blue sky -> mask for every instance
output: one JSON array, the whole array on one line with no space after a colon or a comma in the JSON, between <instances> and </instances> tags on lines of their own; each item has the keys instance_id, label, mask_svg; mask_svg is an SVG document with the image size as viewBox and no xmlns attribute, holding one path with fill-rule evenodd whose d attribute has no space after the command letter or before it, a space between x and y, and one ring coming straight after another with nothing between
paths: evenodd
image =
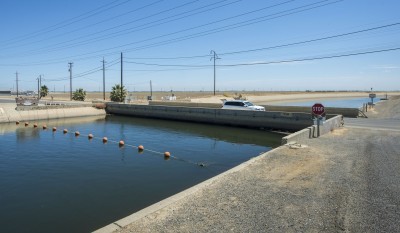
<instances>
[{"instance_id":1,"label":"blue sky","mask_svg":"<svg viewBox=\"0 0 400 233\"><path fill-rule=\"evenodd\" d=\"M400 90L400 13L400 1L396 0L269 0L152 0L146 1L132 0L60 1L1 0L0 5L0 90L12 90L16 88L16 72L18 72L19 90L37 90L37 77L42 74L42 82L52 90L69 91L70 86L68 63L73 61L73 89L82 88L88 91L102 91L102 58L106 60L106 90L120 82L120 54L123 53L124 84L129 91L148 91L152 80L153 90L213 91L214 69L210 51L215 51L220 59L216 60L216 91L240 90L255 91L353 90ZM365 55L341 56L360 53L370 53ZM327 59L319 59L333 56L340 57Z\"/></svg>"}]
</instances>

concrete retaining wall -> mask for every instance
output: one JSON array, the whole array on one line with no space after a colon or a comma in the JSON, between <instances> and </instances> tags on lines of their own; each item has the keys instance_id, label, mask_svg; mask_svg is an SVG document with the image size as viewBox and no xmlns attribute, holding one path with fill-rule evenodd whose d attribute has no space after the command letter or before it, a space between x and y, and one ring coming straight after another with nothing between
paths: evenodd
<instances>
[{"instance_id":1,"label":"concrete retaining wall","mask_svg":"<svg viewBox=\"0 0 400 233\"><path fill-rule=\"evenodd\" d=\"M326 114L342 115L345 117L350 117L354 118L358 117L360 109L356 108L346 108L330 107L326 107L325 110ZM295 112L303 112L310 113L311 111L311 107L295 106L277 106L270 105L266 106L263 107L265 107L267 111L276 111Z\"/></svg>"},{"instance_id":2,"label":"concrete retaining wall","mask_svg":"<svg viewBox=\"0 0 400 233\"><path fill-rule=\"evenodd\" d=\"M294 143L294 142L302 144L307 144L307 141L313 138L316 138L318 133L317 132L317 125L313 125L282 138L282 145L289 143ZM331 118L325 121L323 125L320 125L320 135L322 135L330 132L342 126L343 124L343 117L342 115L338 115Z\"/></svg>"},{"instance_id":3,"label":"concrete retaining wall","mask_svg":"<svg viewBox=\"0 0 400 233\"><path fill-rule=\"evenodd\" d=\"M221 108L222 103L197 103L189 102L167 101L149 101L149 105L174 106L194 107L211 108ZM311 113L311 107L295 106L283 106L267 105L263 105L266 109L266 111L281 112L294 112ZM330 107L326 107L325 110L327 114L342 115L345 117L350 117L354 118L358 117L360 109L354 108L346 108Z\"/></svg>"},{"instance_id":4,"label":"concrete retaining wall","mask_svg":"<svg viewBox=\"0 0 400 233\"><path fill-rule=\"evenodd\" d=\"M85 103L81 104L69 104L55 103L51 103L52 105L34 106L17 106L16 109L18 111L23 111L40 110L59 109L75 108L88 107L92 107L94 104Z\"/></svg>"},{"instance_id":5,"label":"concrete retaining wall","mask_svg":"<svg viewBox=\"0 0 400 233\"><path fill-rule=\"evenodd\" d=\"M176 106L187 107L191 107L210 108L221 108L222 106L222 102L218 104L214 103L201 103L189 102L171 101L149 101L149 105L168 106Z\"/></svg>"},{"instance_id":6,"label":"concrete retaining wall","mask_svg":"<svg viewBox=\"0 0 400 233\"><path fill-rule=\"evenodd\" d=\"M97 109L93 107L66 108L55 108L36 110L31 110L19 111L15 110L15 104L14 107L0 107L0 123L4 123L20 121L25 121L42 120L64 118L75 117L90 116L94 116L105 115L106 113L104 109Z\"/></svg>"},{"instance_id":7,"label":"concrete retaining wall","mask_svg":"<svg viewBox=\"0 0 400 233\"><path fill-rule=\"evenodd\" d=\"M107 103L107 111L113 114L127 115L131 116L156 118L174 120L188 121L206 123L227 125L256 128L277 129L281 130L294 131L303 129L313 124L310 114L306 113L269 112L234 110L221 109L203 108L184 107L164 106L138 105L111 103Z\"/></svg>"}]
</instances>

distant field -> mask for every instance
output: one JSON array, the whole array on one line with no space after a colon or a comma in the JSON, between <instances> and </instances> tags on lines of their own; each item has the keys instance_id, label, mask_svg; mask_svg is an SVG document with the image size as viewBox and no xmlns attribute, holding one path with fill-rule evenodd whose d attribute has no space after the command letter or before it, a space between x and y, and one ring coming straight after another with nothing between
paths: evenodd
<instances>
[{"instance_id":1,"label":"distant field","mask_svg":"<svg viewBox=\"0 0 400 233\"><path fill-rule=\"evenodd\" d=\"M195 91L178 91L176 92L153 92L153 100L158 101L163 99L163 97L174 95L177 101L188 101L200 103L221 103L221 99L231 99L235 97L239 97L247 99L254 103L265 104L271 104L275 102L283 103L286 102L293 102L305 100L315 100L330 99L352 97L368 97L369 92L363 91L306 91L302 92L286 91L277 92L259 91L235 91L217 92L215 96L214 96L213 92ZM128 97L131 103L147 103L147 98L150 94L150 92L130 92ZM50 92L46 97L42 98L43 100L64 101L70 101L70 94L67 92ZM90 102L94 100L103 100L103 92L87 92L85 101ZM383 97L386 95L391 96L400 95L400 92L376 92L377 97ZM105 101L110 101L110 92L106 92L105 97ZM11 96L2 96L2 97L8 98Z\"/></svg>"},{"instance_id":2,"label":"distant field","mask_svg":"<svg viewBox=\"0 0 400 233\"><path fill-rule=\"evenodd\" d=\"M174 93L178 100L182 100L196 98L205 98L213 96L213 92L191 92L189 91L185 92L153 92L153 100L161 100L162 97L169 96ZM263 96L284 94L285 95L304 93L306 92L244 92L240 92L230 91L228 92L219 92L215 94L221 97L232 97L237 96L240 94L244 96L252 95L253 96ZM62 92L54 92L56 93L51 92L49 95L41 99L51 100L51 97L53 97L53 100L70 100L70 94ZM103 100L103 93L99 92L87 92L86 99L85 101L99 100ZM149 92L136 92L128 94L132 96L132 99L136 99L139 101L145 101L150 94ZM110 92L105 92L106 101L110 101Z\"/></svg>"}]
</instances>

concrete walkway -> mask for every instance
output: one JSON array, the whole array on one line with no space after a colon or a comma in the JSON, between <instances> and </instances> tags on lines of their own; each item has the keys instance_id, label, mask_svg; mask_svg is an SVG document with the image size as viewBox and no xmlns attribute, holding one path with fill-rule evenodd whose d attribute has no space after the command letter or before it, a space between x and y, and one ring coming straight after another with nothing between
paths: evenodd
<instances>
[{"instance_id":1,"label":"concrete walkway","mask_svg":"<svg viewBox=\"0 0 400 233\"><path fill-rule=\"evenodd\" d=\"M355 232L400 232L400 148L400 131L378 130L346 127L346 122L345 127L311 140L305 145L286 145L264 154L212 179L202 183L190 189L100 229L97 232L240 232L336 232L340 231ZM397 106L390 111L398 111L400 105L392 105L394 102L388 102L377 108L377 114L388 106Z\"/></svg>"}]
</instances>

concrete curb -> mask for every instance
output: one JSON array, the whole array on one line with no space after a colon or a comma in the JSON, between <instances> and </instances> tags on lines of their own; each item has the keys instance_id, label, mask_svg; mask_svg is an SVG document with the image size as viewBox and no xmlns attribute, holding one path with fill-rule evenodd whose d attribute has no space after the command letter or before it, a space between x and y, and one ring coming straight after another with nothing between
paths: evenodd
<instances>
[{"instance_id":1,"label":"concrete curb","mask_svg":"<svg viewBox=\"0 0 400 233\"><path fill-rule=\"evenodd\" d=\"M281 150L282 146L271 150L249 160L216 176L211 178L196 185L163 200L143 209L128 216L103 227L97 230L93 231L93 233L111 233L124 227L149 215L173 204L178 201L183 199L200 190L220 180L220 178L239 171L245 168L250 165L255 163L265 157L270 153L277 150Z\"/></svg>"}]
</instances>

